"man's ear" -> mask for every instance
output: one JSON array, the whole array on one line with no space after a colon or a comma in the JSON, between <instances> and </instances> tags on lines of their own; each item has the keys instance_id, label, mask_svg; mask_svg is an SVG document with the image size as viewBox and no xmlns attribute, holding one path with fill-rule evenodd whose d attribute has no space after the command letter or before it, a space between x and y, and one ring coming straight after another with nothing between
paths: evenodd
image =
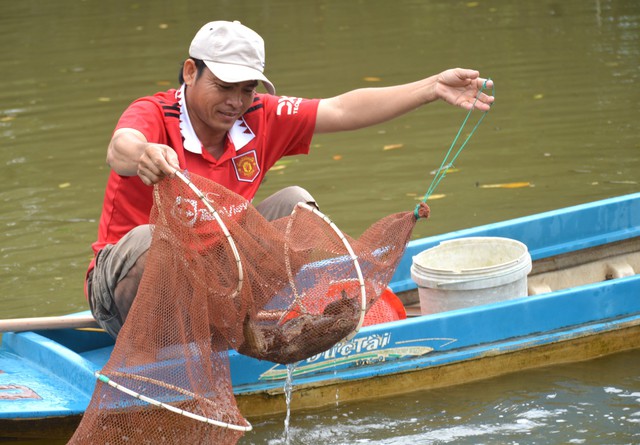
<instances>
[{"instance_id":1,"label":"man's ear","mask_svg":"<svg viewBox=\"0 0 640 445\"><path fill-rule=\"evenodd\" d=\"M191 86L195 80L197 75L197 68L195 62L191 59L186 59L183 65L183 77L184 81L187 86Z\"/></svg>"}]
</instances>

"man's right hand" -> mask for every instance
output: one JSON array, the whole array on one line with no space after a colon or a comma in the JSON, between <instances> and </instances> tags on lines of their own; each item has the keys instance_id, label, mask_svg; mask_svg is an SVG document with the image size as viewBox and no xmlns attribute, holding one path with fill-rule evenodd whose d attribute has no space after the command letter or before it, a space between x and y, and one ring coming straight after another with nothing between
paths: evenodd
<instances>
[{"instance_id":1,"label":"man's right hand","mask_svg":"<svg viewBox=\"0 0 640 445\"><path fill-rule=\"evenodd\" d=\"M178 159L174 150L170 147L165 145L150 143L146 143L142 154L139 159L138 163L137 174L146 185L151 185L155 184L167 176L172 177L175 175L175 171L180 169Z\"/></svg>"}]
</instances>

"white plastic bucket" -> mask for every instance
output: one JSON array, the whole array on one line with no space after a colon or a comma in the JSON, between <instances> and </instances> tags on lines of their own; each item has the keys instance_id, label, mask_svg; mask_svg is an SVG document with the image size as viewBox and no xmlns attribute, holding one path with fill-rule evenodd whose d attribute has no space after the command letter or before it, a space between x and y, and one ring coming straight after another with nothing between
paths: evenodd
<instances>
[{"instance_id":1,"label":"white plastic bucket","mask_svg":"<svg viewBox=\"0 0 640 445\"><path fill-rule=\"evenodd\" d=\"M473 237L445 241L414 256L411 271L411 277L418 285L421 310L422 314L436 313L526 296L527 292L527 276L532 267L531 258L526 245L518 241L506 238L492 237Z\"/></svg>"}]
</instances>

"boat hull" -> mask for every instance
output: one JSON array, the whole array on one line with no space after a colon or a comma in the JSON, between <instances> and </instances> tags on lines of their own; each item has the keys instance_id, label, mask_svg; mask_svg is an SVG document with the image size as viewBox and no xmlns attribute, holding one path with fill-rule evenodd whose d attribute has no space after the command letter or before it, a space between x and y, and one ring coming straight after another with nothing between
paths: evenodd
<instances>
[{"instance_id":1,"label":"boat hull","mask_svg":"<svg viewBox=\"0 0 640 445\"><path fill-rule=\"evenodd\" d=\"M363 329L351 342L349 354L341 355L339 345L320 357L301 362L294 372L295 389L292 404L297 408L314 408L335 403L337 389L341 401L359 400L377 396L395 395L413 391L459 384L541 366L585 360L640 347L640 276L632 276L613 283L600 283L563 291L427 316ZM258 363L249 369L257 374L247 379L250 383L234 385L241 411L248 416L275 414L285 409L282 393L282 379L287 370L281 366L262 366ZM240 365L246 370L244 361L232 359L232 365ZM269 376L279 376L277 380L269 381ZM232 374L240 377L241 371Z\"/></svg>"},{"instance_id":2,"label":"boat hull","mask_svg":"<svg viewBox=\"0 0 640 445\"><path fill-rule=\"evenodd\" d=\"M537 367L589 359L640 347L640 197L640 193L413 241L409 244L390 286L407 304L416 303L415 284L409 275L413 256L448 239L484 236L499 236L518 240L527 245L534 263L534 292L529 296L446 312L412 317L405 320L365 327L351 340L299 363L293 372L293 409L315 408L336 403L336 391L341 402L395 395L419 390L460 384ZM89 403L96 381L93 373L106 365L114 343L105 333L89 329L57 329L52 331L13 332L4 334L0 346L0 438L69 437ZM241 412L249 418L282 413L286 408L282 389L287 372L286 367L250 358L231 351L230 358L233 387ZM553 281L545 277L557 268L565 268L570 276L585 275L589 280L582 284L571 283L568 288L556 289Z\"/></svg>"}]
</instances>

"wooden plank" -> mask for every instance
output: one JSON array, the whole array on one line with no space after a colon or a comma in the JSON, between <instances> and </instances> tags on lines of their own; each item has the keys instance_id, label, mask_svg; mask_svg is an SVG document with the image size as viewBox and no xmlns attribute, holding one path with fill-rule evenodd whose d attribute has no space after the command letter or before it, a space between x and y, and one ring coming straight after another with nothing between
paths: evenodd
<instances>
[{"instance_id":1,"label":"wooden plank","mask_svg":"<svg viewBox=\"0 0 640 445\"><path fill-rule=\"evenodd\" d=\"M0 332L18 332L38 330L68 329L79 328L96 328L99 326L91 314L85 315L62 316L10 319L0 320Z\"/></svg>"}]
</instances>

